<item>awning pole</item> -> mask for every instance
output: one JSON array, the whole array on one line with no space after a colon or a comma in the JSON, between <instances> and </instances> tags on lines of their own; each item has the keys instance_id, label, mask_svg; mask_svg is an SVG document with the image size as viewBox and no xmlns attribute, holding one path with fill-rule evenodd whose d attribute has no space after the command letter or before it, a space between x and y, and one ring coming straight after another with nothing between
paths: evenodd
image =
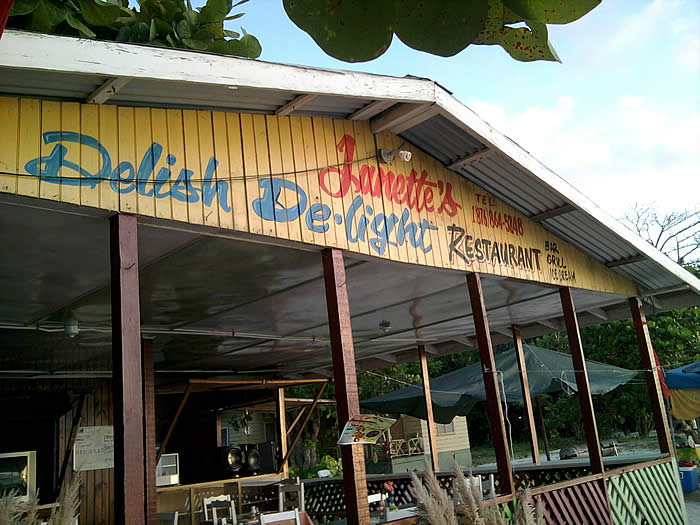
<instances>
[{"instance_id":1,"label":"awning pole","mask_svg":"<svg viewBox=\"0 0 700 525\"><path fill-rule=\"evenodd\" d=\"M287 455L287 434L285 398L284 388L278 388L275 397L278 420L278 434L277 434L280 457L283 460ZM284 480L289 477L288 462L283 462L281 471Z\"/></svg>"},{"instance_id":2,"label":"awning pole","mask_svg":"<svg viewBox=\"0 0 700 525\"><path fill-rule=\"evenodd\" d=\"M604 469L597 425L595 417L583 348L571 288L567 287L560 287L560 296L566 325L569 344L573 363L584 430L586 437L592 474L604 474Z\"/></svg>"},{"instance_id":3,"label":"awning pole","mask_svg":"<svg viewBox=\"0 0 700 525\"><path fill-rule=\"evenodd\" d=\"M418 345L423 390L426 407L428 435L429 447L431 457L432 467L434 472L439 472L439 465L437 445L437 431L434 419L431 393L430 388L430 380L425 349L423 345Z\"/></svg>"},{"instance_id":4,"label":"awning pole","mask_svg":"<svg viewBox=\"0 0 700 525\"><path fill-rule=\"evenodd\" d=\"M336 393L339 428L343 428L350 418L360 414L359 397L350 312L343 252L339 249L327 248L322 253L327 308L331 342L331 349ZM347 525L364 525L370 523L368 495L364 450L362 443L341 446L345 497L347 512Z\"/></svg>"},{"instance_id":5,"label":"awning pole","mask_svg":"<svg viewBox=\"0 0 700 525\"><path fill-rule=\"evenodd\" d=\"M467 274L467 281L471 305L471 309L475 325L487 400L488 413L495 451L499 482L499 491L503 494L513 494L515 490L509 447L505 426L498 379L485 306L480 277L477 273Z\"/></svg>"},{"instance_id":6,"label":"awning pole","mask_svg":"<svg viewBox=\"0 0 700 525\"><path fill-rule=\"evenodd\" d=\"M651 342L645 315L641 302L638 297L631 297L629 301L631 311L638 342L642 366L646 370L645 377L659 445L661 453L667 453L673 456L674 452L673 442L668 423L659 374L661 369L657 369L656 357Z\"/></svg>"},{"instance_id":7,"label":"awning pole","mask_svg":"<svg viewBox=\"0 0 700 525\"><path fill-rule=\"evenodd\" d=\"M539 448L533 410L526 365L520 330L515 324L512 329L514 344L518 366L521 386L524 406L528 427L531 450L531 454L534 464L540 464Z\"/></svg>"}]
</instances>

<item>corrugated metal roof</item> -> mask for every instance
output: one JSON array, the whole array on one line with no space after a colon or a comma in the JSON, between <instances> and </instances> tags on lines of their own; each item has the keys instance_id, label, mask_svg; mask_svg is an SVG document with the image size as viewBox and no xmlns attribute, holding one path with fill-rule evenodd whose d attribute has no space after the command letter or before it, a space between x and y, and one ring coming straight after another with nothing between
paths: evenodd
<instances>
[{"instance_id":1,"label":"corrugated metal roof","mask_svg":"<svg viewBox=\"0 0 700 525\"><path fill-rule=\"evenodd\" d=\"M299 108L299 113L344 118L377 101L410 104L432 105L424 120L415 116L398 131L400 136L448 166L486 149L495 152L454 170L530 218L569 205L569 212L540 221L542 226L602 262L609 263L643 254L645 261L613 267L614 271L633 279L644 291L685 285L700 293L698 281L626 229L577 190L535 159L515 142L499 133L433 81L412 77L403 78L278 64L176 50L32 34L9 30L4 35L0 49L0 94L46 97L68 100L85 100L106 81L116 77L129 77L129 82L109 99L108 103L165 107L201 108L273 113L300 95L314 94L318 95ZM82 59L88 51L100 57L89 60Z\"/></svg>"}]
</instances>

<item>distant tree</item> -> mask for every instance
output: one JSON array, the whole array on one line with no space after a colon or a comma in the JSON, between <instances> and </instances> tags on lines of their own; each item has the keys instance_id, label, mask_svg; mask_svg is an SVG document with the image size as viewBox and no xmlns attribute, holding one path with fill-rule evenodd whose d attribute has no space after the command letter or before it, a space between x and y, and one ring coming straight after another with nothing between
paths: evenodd
<instances>
[{"instance_id":1,"label":"distant tree","mask_svg":"<svg viewBox=\"0 0 700 525\"><path fill-rule=\"evenodd\" d=\"M653 204L644 205L640 204L635 204L634 208L625 214L624 222L634 230L638 235L661 251L679 264L696 268L700 268L700 210L692 211L688 210L676 211L660 216L654 209Z\"/></svg>"}]
</instances>

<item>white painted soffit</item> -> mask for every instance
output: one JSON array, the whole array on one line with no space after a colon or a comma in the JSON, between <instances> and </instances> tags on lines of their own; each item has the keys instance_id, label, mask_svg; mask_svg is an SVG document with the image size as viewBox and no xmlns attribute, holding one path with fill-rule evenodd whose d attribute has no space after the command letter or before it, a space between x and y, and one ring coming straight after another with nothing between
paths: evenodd
<instances>
[{"instance_id":1,"label":"white painted soffit","mask_svg":"<svg viewBox=\"0 0 700 525\"><path fill-rule=\"evenodd\" d=\"M518 169L555 193L578 210L585 213L622 240L630 244L642 254L684 282L697 293L700 294L700 280L630 230L567 181L539 161L515 142L495 129L470 109L441 87L436 84L436 105L442 109L443 115L489 147L499 151L518 167Z\"/></svg>"},{"instance_id":2,"label":"white painted soffit","mask_svg":"<svg viewBox=\"0 0 700 525\"><path fill-rule=\"evenodd\" d=\"M177 49L50 35L7 29L0 40L0 66L45 71L173 81L316 94L368 98L375 100L388 99L397 102L435 102L435 85L431 80L387 76L365 73L290 65Z\"/></svg>"}]
</instances>

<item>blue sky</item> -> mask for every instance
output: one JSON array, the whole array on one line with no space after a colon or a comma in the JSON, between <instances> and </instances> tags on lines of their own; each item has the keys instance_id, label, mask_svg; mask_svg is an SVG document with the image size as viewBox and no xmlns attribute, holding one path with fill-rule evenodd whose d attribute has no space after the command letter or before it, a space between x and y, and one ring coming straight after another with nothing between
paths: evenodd
<instances>
[{"instance_id":1,"label":"blue sky","mask_svg":"<svg viewBox=\"0 0 700 525\"><path fill-rule=\"evenodd\" d=\"M410 74L433 79L452 91L456 97L618 218L636 203L654 203L658 211L697 209L700 202L700 2L696 0L608 0L576 23L563 26L550 26L550 39L564 63L520 63L511 59L501 48L493 46L471 46L457 56L446 59L411 50L395 38L387 53L374 61L357 64L342 63L325 55L306 33L297 28L285 15L281 0L253 0L241 7L247 15L231 24L231 30L242 25L262 42L264 60L371 72L399 76Z\"/></svg>"}]
</instances>

